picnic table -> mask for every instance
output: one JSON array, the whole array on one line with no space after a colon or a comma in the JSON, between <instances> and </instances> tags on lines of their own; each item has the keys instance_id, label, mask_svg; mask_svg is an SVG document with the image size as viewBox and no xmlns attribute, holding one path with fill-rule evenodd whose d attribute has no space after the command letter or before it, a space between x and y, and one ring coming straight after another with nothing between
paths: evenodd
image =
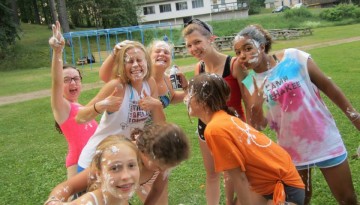
<instances>
[{"instance_id":1,"label":"picnic table","mask_svg":"<svg viewBox=\"0 0 360 205\"><path fill-rule=\"evenodd\" d=\"M301 36L302 35L312 35L313 32L311 28L292 28L289 30L294 30L299 32Z\"/></svg>"},{"instance_id":2,"label":"picnic table","mask_svg":"<svg viewBox=\"0 0 360 205\"><path fill-rule=\"evenodd\" d=\"M187 50L185 44L180 44L182 45L178 45L174 46L174 54L178 54L183 56L184 57L186 56L187 52Z\"/></svg>"},{"instance_id":3,"label":"picnic table","mask_svg":"<svg viewBox=\"0 0 360 205\"><path fill-rule=\"evenodd\" d=\"M214 42L216 46L219 50L230 49L232 48L232 44L233 42L234 36L223 36L221 37L217 37Z\"/></svg>"},{"instance_id":4,"label":"picnic table","mask_svg":"<svg viewBox=\"0 0 360 205\"><path fill-rule=\"evenodd\" d=\"M274 40L279 39L289 39L296 38L300 37L300 31L296 30L284 29L269 29L269 32Z\"/></svg>"}]
</instances>

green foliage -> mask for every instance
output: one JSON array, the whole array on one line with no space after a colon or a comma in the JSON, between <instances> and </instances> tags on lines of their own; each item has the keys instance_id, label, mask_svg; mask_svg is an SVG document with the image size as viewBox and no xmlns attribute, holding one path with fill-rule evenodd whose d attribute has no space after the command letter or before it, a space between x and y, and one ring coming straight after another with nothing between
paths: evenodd
<instances>
[{"instance_id":1,"label":"green foliage","mask_svg":"<svg viewBox=\"0 0 360 205\"><path fill-rule=\"evenodd\" d=\"M296 9L291 9L287 10L284 12L284 16L286 19L297 18L305 19L308 18L312 18L313 16L313 14L309 11L310 10L304 7L301 7Z\"/></svg>"},{"instance_id":2,"label":"green foliage","mask_svg":"<svg viewBox=\"0 0 360 205\"><path fill-rule=\"evenodd\" d=\"M323 19L325 20L332 21L339 21L345 19L354 19L359 21L360 19L360 7L356 5L350 4L339 4L339 5L333 8L326 9L321 12L319 16Z\"/></svg>"},{"instance_id":3,"label":"green foliage","mask_svg":"<svg viewBox=\"0 0 360 205\"><path fill-rule=\"evenodd\" d=\"M14 22L13 15L13 11L7 7L7 6L2 3L0 3L0 32L0 59L3 60L10 53L13 48L12 46L15 44L16 39L20 39L19 34L18 34L20 30L16 22Z\"/></svg>"},{"instance_id":4,"label":"green foliage","mask_svg":"<svg viewBox=\"0 0 360 205\"><path fill-rule=\"evenodd\" d=\"M249 15L258 14L260 13L262 7L264 7L264 0L250 0L249 11Z\"/></svg>"}]
</instances>

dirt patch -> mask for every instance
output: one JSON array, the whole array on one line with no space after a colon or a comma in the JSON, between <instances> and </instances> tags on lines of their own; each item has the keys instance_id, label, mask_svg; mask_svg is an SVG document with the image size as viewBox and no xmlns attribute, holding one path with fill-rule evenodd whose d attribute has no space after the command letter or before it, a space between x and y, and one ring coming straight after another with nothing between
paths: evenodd
<instances>
[{"instance_id":1,"label":"dirt patch","mask_svg":"<svg viewBox=\"0 0 360 205\"><path fill-rule=\"evenodd\" d=\"M22 102L35 99L42 98L50 96L50 89L45 89L47 90L43 90L27 93L18 94L10 96L6 96L0 97L0 106L15 103ZM360 37L352 37L354 38L343 39L315 44L298 47L297 48L301 50L310 50L310 49L326 47L330 46L335 45L352 42L356 41L360 41ZM97 82L95 83L87 84L83 84L83 91L90 90L90 89L99 88L103 86L103 82ZM188 65L190 66L185 66L181 67L182 72L192 72L194 69L195 65Z\"/></svg>"}]
</instances>

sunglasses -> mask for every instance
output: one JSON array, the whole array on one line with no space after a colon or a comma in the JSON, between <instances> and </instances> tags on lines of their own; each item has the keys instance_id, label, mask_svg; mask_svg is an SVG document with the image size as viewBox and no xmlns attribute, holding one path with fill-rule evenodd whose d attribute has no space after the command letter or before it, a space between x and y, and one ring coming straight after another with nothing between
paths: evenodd
<instances>
[{"instance_id":1,"label":"sunglasses","mask_svg":"<svg viewBox=\"0 0 360 205\"><path fill-rule=\"evenodd\" d=\"M196 24L201 26L211 33L212 35L212 32L209 26L209 25L202 21L198 19L191 19L191 20L184 24L184 28L185 28L189 25L192 24Z\"/></svg>"}]
</instances>

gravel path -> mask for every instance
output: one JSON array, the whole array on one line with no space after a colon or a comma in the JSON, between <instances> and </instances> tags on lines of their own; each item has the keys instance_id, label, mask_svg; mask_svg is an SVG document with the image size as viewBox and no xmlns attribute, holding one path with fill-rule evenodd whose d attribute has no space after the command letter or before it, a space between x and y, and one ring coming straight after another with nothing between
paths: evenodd
<instances>
[{"instance_id":1,"label":"gravel path","mask_svg":"<svg viewBox=\"0 0 360 205\"><path fill-rule=\"evenodd\" d=\"M6 96L0 97L0 106L19 102L22 102L35 99L42 98L50 96L50 89L45 89L47 90L41 90L33 92L17 94L16 95ZM346 39L343 39L315 44L298 47L297 48L304 51L316 48L320 48L335 45L352 42L356 41L360 41L360 35L359 37L355 37ZM103 83L101 82L95 82L97 83L83 84L83 91L102 87ZM188 72L193 71L194 67L194 65L190 65L188 66L184 66L180 69L184 72Z\"/></svg>"}]
</instances>

